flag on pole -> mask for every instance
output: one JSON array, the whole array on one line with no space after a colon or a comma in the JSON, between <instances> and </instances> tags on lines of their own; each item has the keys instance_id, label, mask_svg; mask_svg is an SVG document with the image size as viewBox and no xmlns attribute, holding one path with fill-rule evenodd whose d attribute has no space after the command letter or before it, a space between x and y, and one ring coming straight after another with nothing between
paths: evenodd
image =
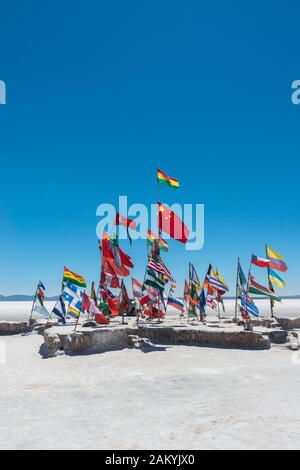
<instances>
[{"instance_id":1,"label":"flag on pole","mask_svg":"<svg viewBox=\"0 0 300 470\"><path fill-rule=\"evenodd\" d=\"M287 285L286 284L285 281L274 271L275 270L269 269L269 280L278 287L283 288Z\"/></svg>"},{"instance_id":2,"label":"flag on pole","mask_svg":"<svg viewBox=\"0 0 300 470\"><path fill-rule=\"evenodd\" d=\"M63 282L65 282L69 281L74 285L76 285L83 288L86 288L86 282L85 278L77 274L76 274L67 268L65 266L64 271Z\"/></svg>"},{"instance_id":3,"label":"flag on pole","mask_svg":"<svg viewBox=\"0 0 300 470\"><path fill-rule=\"evenodd\" d=\"M214 289L224 292L224 293L229 291L229 290L228 286L221 281L221 280L213 270L212 270L210 275L207 278L207 285L213 288Z\"/></svg>"},{"instance_id":4,"label":"flag on pole","mask_svg":"<svg viewBox=\"0 0 300 470\"><path fill-rule=\"evenodd\" d=\"M137 226L135 221L131 219L125 217L118 213L116 215L115 225L119 226L119 225L123 226L127 228L131 228L131 229L135 230Z\"/></svg>"},{"instance_id":5,"label":"flag on pole","mask_svg":"<svg viewBox=\"0 0 300 470\"><path fill-rule=\"evenodd\" d=\"M160 250L166 252L168 251L168 243L163 239L157 236L150 230L148 230L147 235L147 240L150 245L153 246L153 245L158 239L158 245Z\"/></svg>"},{"instance_id":6,"label":"flag on pole","mask_svg":"<svg viewBox=\"0 0 300 470\"><path fill-rule=\"evenodd\" d=\"M209 306L213 311L217 310L217 304L215 300L213 298L207 297L206 302L207 306Z\"/></svg>"},{"instance_id":7,"label":"flag on pole","mask_svg":"<svg viewBox=\"0 0 300 470\"><path fill-rule=\"evenodd\" d=\"M172 238L184 244L186 244L188 240L190 234L190 230L178 216L165 205L159 202L158 201L159 217L159 230L168 234Z\"/></svg>"},{"instance_id":8,"label":"flag on pole","mask_svg":"<svg viewBox=\"0 0 300 470\"><path fill-rule=\"evenodd\" d=\"M253 316L255 317L259 317L259 310L252 299L249 295L244 294L241 298L241 304L248 314Z\"/></svg>"},{"instance_id":9,"label":"flag on pole","mask_svg":"<svg viewBox=\"0 0 300 470\"><path fill-rule=\"evenodd\" d=\"M150 258L149 262L148 263L148 268L164 276L168 279L172 281L173 281L172 275L161 259L157 260L153 259L155 258Z\"/></svg>"},{"instance_id":10,"label":"flag on pole","mask_svg":"<svg viewBox=\"0 0 300 470\"><path fill-rule=\"evenodd\" d=\"M199 307L200 313L203 317L205 315L206 305L206 300L205 291L203 287L202 289L199 298Z\"/></svg>"},{"instance_id":11,"label":"flag on pole","mask_svg":"<svg viewBox=\"0 0 300 470\"><path fill-rule=\"evenodd\" d=\"M169 176L159 169L157 169L157 180L159 183L166 184L175 189L178 189L180 185L178 180Z\"/></svg>"},{"instance_id":12,"label":"flag on pole","mask_svg":"<svg viewBox=\"0 0 300 470\"><path fill-rule=\"evenodd\" d=\"M73 284L69 281L68 281L62 293L62 297L70 304L74 304L73 303L78 301L82 302L83 292L78 286Z\"/></svg>"},{"instance_id":13,"label":"flag on pole","mask_svg":"<svg viewBox=\"0 0 300 470\"><path fill-rule=\"evenodd\" d=\"M48 317L49 313L44 304L45 300L45 288L42 282L40 281L39 281L36 292L35 300L32 312L35 312L41 315Z\"/></svg>"},{"instance_id":14,"label":"flag on pole","mask_svg":"<svg viewBox=\"0 0 300 470\"><path fill-rule=\"evenodd\" d=\"M149 286L160 291L161 292L163 292L165 287L165 282L160 274L156 272L148 266L146 273L144 283L144 285Z\"/></svg>"},{"instance_id":15,"label":"flag on pole","mask_svg":"<svg viewBox=\"0 0 300 470\"><path fill-rule=\"evenodd\" d=\"M251 263L259 267L265 268L269 267L269 260L264 258L259 257L253 254Z\"/></svg>"},{"instance_id":16,"label":"flag on pole","mask_svg":"<svg viewBox=\"0 0 300 470\"><path fill-rule=\"evenodd\" d=\"M288 269L288 267L284 259L281 254L268 246L267 247L267 256L269 260L269 268L274 269L282 272L286 272Z\"/></svg>"},{"instance_id":17,"label":"flag on pole","mask_svg":"<svg viewBox=\"0 0 300 470\"><path fill-rule=\"evenodd\" d=\"M60 321L64 324L66 323L66 311L64 301L62 296L60 296L54 307L52 311L52 313L58 317Z\"/></svg>"},{"instance_id":18,"label":"flag on pole","mask_svg":"<svg viewBox=\"0 0 300 470\"><path fill-rule=\"evenodd\" d=\"M240 296L246 292L247 288L247 280L242 268L240 262L238 262L238 282L239 296Z\"/></svg>"},{"instance_id":19,"label":"flag on pole","mask_svg":"<svg viewBox=\"0 0 300 470\"><path fill-rule=\"evenodd\" d=\"M125 217L118 213L116 215L115 225L120 226L120 225L126 227L128 239L129 239L130 245L132 245L132 240L129 232L129 228L133 230L136 230L137 226L136 227L136 222L133 220Z\"/></svg>"},{"instance_id":20,"label":"flag on pole","mask_svg":"<svg viewBox=\"0 0 300 470\"><path fill-rule=\"evenodd\" d=\"M142 298L144 294L143 291L143 283L139 281L136 279L132 278L132 284L133 296L137 298Z\"/></svg>"},{"instance_id":21,"label":"flag on pole","mask_svg":"<svg viewBox=\"0 0 300 470\"><path fill-rule=\"evenodd\" d=\"M37 298L42 306L44 305L45 297L45 288L42 282L40 280L37 289Z\"/></svg>"},{"instance_id":22,"label":"flag on pole","mask_svg":"<svg viewBox=\"0 0 300 470\"><path fill-rule=\"evenodd\" d=\"M253 294L260 295L268 296L270 298L278 302L281 302L281 298L278 296L271 290L260 284L256 282L253 275L250 275L249 286L249 292Z\"/></svg>"},{"instance_id":23,"label":"flag on pole","mask_svg":"<svg viewBox=\"0 0 300 470\"><path fill-rule=\"evenodd\" d=\"M182 312L183 312L185 308L184 304L180 299L173 297L171 297L169 296L167 304L172 307Z\"/></svg>"},{"instance_id":24,"label":"flag on pole","mask_svg":"<svg viewBox=\"0 0 300 470\"><path fill-rule=\"evenodd\" d=\"M70 318L77 320L79 320L81 314L81 310L80 305L82 304L78 304L74 305L69 305L68 311L67 313L67 317Z\"/></svg>"},{"instance_id":25,"label":"flag on pole","mask_svg":"<svg viewBox=\"0 0 300 470\"><path fill-rule=\"evenodd\" d=\"M97 295L95 289L95 284L93 280L91 287L91 297L97 306L98 299L97 301Z\"/></svg>"}]
</instances>

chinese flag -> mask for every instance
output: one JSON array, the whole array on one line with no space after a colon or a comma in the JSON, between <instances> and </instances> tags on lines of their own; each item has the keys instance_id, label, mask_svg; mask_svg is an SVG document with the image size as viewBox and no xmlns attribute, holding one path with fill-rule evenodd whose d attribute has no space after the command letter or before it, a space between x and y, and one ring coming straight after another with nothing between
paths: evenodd
<instances>
[{"instance_id":1,"label":"chinese flag","mask_svg":"<svg viewBox=\"0 0 300 470\"><path fill-rule=\"evenodd\" d=\"M158 202L159 216L159 230L169 234L171 238L175 239L180 242L187 243L190 232L189 228L185 225L183 221L172 211L162 203Z\"/></svg>"}]
</instances>

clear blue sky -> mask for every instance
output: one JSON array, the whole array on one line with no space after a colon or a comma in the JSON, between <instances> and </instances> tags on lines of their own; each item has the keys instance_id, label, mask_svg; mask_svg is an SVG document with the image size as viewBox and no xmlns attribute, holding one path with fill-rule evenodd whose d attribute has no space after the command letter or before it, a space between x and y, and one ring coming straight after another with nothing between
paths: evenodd
<instances>
[{"instance_id":1,"label":"clear blue sky","mask_svg":"<svg viewBox=\"0 0 300 470\"><path fill-rule=\"evenodd\" d=\"M199 253L186 253L181 244L173 242L165 260L181 287L189 260L194 262L202 279L210 261L217 266L229 284L234 288L236 259L239 254L247 271L251 251L263 257L266 242L284 254L290 269L285 278L289 284L282 294L300 294L299 207L299 147L300 107L291 105L291 82L300 78L299 45L299 2L253 1L248 6L238 1L199 2L159 1L60 1L42 2L33 0L28 2L5 2L1 7L0 52L0 78L7 83L7 106L0 106L0 144L1 166L0 294L32 293L38 280L42 279L51 295L59 290L64 263L90 280L99 278L99 255L96 240L96 207L103 202L116 202L119 194L127 194L130 202L155 202L155 171L158 166L181 181L181 190L175 193L163 186L160 198L165 202L204 203L206 207L205 248ZM140 241L131 249L126 241L124 248L131 254L136 265L135 276L142 277L146 246Z\"/></svg>"}]
</instances>

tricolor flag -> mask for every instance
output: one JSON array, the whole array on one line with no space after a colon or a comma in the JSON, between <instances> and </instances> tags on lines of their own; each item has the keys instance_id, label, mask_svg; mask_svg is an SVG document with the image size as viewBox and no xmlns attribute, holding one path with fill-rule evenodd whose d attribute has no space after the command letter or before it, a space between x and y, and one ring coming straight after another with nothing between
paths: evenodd
<instances>
[{"instance_id":1,"label":"tricolor flag","mask_svg":"<svg viewBox=\"0 0 300 470\"><path fill-rule=\"evenodd\" d=\"M158 246L161 251L163 251L167 252L168 250L168 243L163 239L157 236L150 230L148 230L147 235L147 239L148 243L152 246L158 239Z\"/></svg>"},{"instance_id":2,"label":"tricolor flag","mask_svg":"<svg viewBox=\"0 0 300 470\"><path fill-rule=\"evenodd\" d=\"M65 266L64 271L63 282L65 282L69 281L73 284L83 288L86 288L86 282L85 278L77 274L76 274L67 268Z\"/></svg>"},{"instance_id":3,"label":"tricolor flag","mask_svg":"<svg viewBox=\"0 0 300 470\"><path fill-rule=\"evenodd\" d=\"M249 292L253 294L260 295L268 296L270 298L278 302L281 302L281 298L278 296L272 291L264 286L257 283L252 275L250 275L249 288Z\"/></svg>"},{"instance_id":4,"label":"tricolor flag","mask_svg":"<svg viewBox=\"0 0 300 470\"><path fill-rule=\"evenodd\" d=\"M159 183L166 184L175 189L178 189L180 185L178 180L169 176L159 169L157 169L157 180Z\"/></svg>"},{"instance_id":5,"label":"tricolor flag","mask_svg":"<svg viewBox=\"0 0 300 470\"><path fill-rule=\"evenodd\" d=\"M269 262L269 268L274 269L282 272L286 272L288 269L288 267L284 259L281 254L267 246L267 255Z\"/></svg>"},{"instance_id":6,"label":"tricolor flag","mask_svg":"<svg viewBox=\"0 0 300 470\"><path fill-rule=\"evenodd\" d=\"M182 312L186 309L185 308L184 304L180 299L172 297L169 297L168 300L168 305Z\"/></svg>"},{"instance_id":7,"label":"tricolor flag","mask_svg":"<svg viewBox=\"0 0 300 470\"><path fill-rule=\"evenodd\" d=\"M257 267L268 268L269 266L269 260L264 258L261 258L253 254L251 263L254 265L259 266Z\"/></svg>"}]
</instances>

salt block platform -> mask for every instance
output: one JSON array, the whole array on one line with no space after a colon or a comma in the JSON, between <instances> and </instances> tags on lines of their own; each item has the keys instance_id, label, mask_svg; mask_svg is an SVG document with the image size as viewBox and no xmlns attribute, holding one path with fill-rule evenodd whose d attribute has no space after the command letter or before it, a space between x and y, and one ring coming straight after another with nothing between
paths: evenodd
<instances>
[{"instance_id":1,"label":"salt block platform","mask_svg":"<svg viewBox=\"0 0 300 470\"><path fill-rule=\"evenodd\" d=\"M140 338L145 338L156 344L163 345L182 345L205 346L228 348L263 350L270 348L270 338L260 332L247 332L235 325L215 325L211 326L199 325L192 326L185 323L179 325L159 324L138 324L130 320L129 325L113 324L106 326L94 328L84 328L80 327L74 333L74 327L66 326L55 326L45 330L44 337L46 350L50 354L54 354L58 351L63 351L67 354L74 354L98 352L115 349L123 349L131 346L130 336L134 335Z\"/></svg>"},{"instance_id":2,"label":"salt block platform","mask_svg":"<svg viewBox=\"0 0 300 470\"><path fill-rule=\"evenodd\" d=\"M4 321L0 321L0 335L15 335L23 333L25 333L27 329L27 323L25 322L18 322Z\"/></svg>"}]
</instances>

